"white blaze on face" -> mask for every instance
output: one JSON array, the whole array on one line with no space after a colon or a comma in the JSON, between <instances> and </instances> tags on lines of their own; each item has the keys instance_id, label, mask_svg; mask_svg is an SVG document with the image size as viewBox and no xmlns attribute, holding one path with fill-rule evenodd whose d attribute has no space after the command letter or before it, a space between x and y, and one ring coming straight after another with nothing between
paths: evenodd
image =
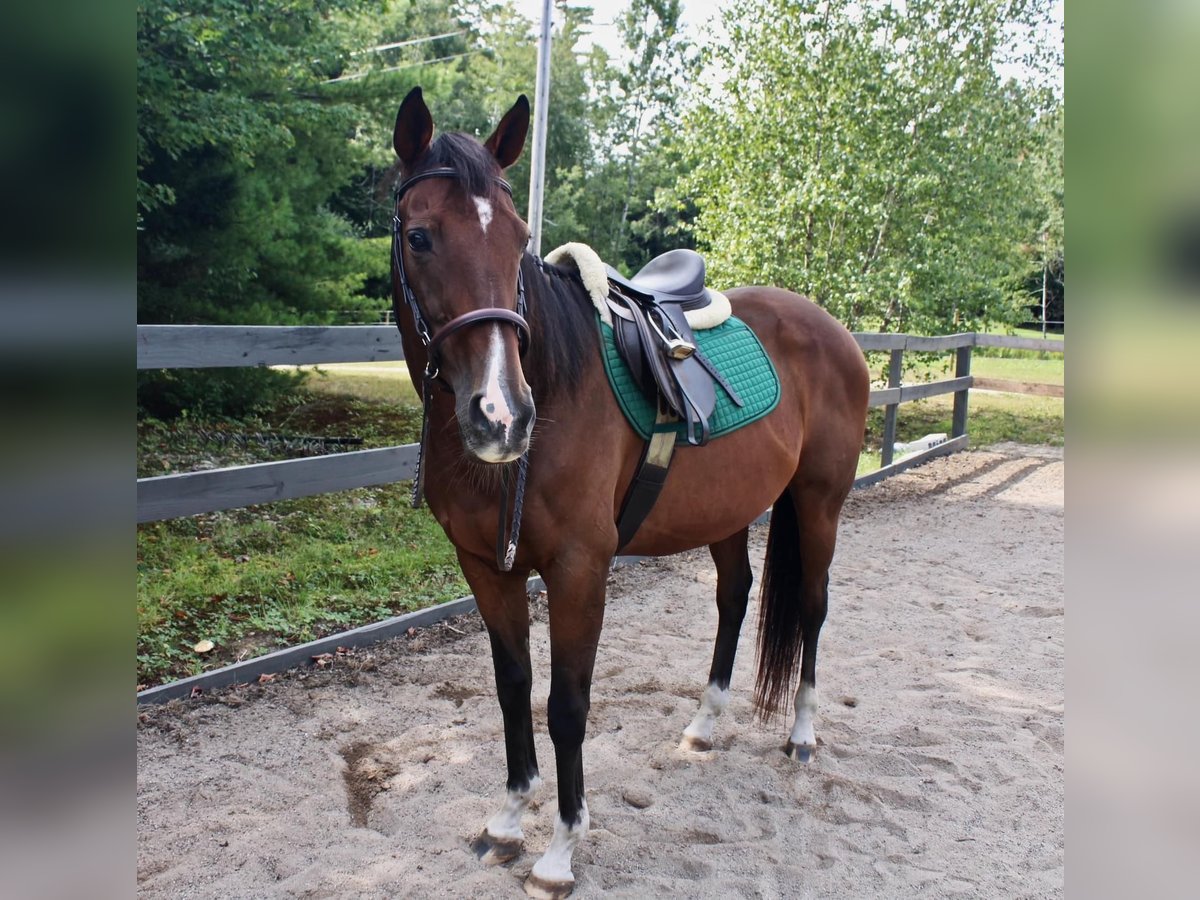
<instances>
[{"instance_id":1,"label":"white blaze on face","mask_svg":"<svg viewBox=\"0 0 1200 900\"><path fill-rule=\"evenodd\" d=\"M479 401L480 410L486 419L493 424L503 426L506 430L512 427L513 418L502 379L505 356L500 324L492 325L483 391Z\"/></svg>"},{"instance_id":2,"label":"white blaze on face","mask_svg":"<svg viewBox=\"0 0 1200 900\"><path fill-rule=\"evenodd\" d=\"M473 196L473 200L478 212L483 232L486 233L493 217L493 210L491 202L487 199L479 196Z\"/></svg>"}]
</instances>

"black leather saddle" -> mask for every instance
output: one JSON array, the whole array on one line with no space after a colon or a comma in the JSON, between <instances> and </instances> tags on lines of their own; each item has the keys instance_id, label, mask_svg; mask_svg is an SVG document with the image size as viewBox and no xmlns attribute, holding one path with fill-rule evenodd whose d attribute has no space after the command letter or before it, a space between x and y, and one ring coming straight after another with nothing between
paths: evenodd
<instances>
[{"instance_id":1,"label":"black leather saddle","mask_svg":"<svg viewBox=\"0 0 1200 900\"><path fill-rule=\"evenodd\" d=\"M667 252L653 259L631 278L627 279L610 266L606 266L609 282L628 292L638 293L661 305L677 305L687 312L709 306L710 300L705 285L706 263L701 255L689 249L675 249Z\"/></svg>"},{"instance_id":2,"label":"black leather saddle","mask_svg":"<svg viewBox=\"0 0 1200 900\"><path fill-rule=\"evenodd\" d=\"M685 312L705 307L711 302L704 284L705 262L694 250L678 249L655 258L629 280L608 266L609 284L608 305L613 319L615 342L634 379L648 400L677 420L687 424L687 440L694 445L703 445L709 440L709 420L716 407L716 388L724 389L738 406L743 405L738 395L697 346Z\"/></svg>"}]
</instances>

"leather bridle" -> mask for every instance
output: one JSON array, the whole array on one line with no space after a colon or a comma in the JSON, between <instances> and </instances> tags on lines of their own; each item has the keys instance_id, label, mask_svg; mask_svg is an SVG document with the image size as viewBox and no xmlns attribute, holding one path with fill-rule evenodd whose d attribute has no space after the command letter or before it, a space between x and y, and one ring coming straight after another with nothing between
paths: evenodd
<instances>
[{"instance_id":1,"label":"leather bridle","mask_svg":"<svg viewBox=\"0 0 1200 900\"><path fill-rule=\"evenodd\" d=\"M500 308L483 308L469 311L454 318L431 334L427 320L414 293L409 285L403 260L403 225L399 207L403 195L417 183L434 178L461 178L460 173L452 167L437 167L414 175L401 182L395 190L392 236L392 249L393 263L398 273L402 297L412 314L418 335L427 353L426 380L440 380L440 358L442 345L453 334L471 326L490 321L503 322L515 326L518 336L519 352L523 357L528 347L530 338L529 327L525 318L526 302L523 277L518 266L516 311ZM511 197L513 189L505 179L496 176L493 181Z\"/></svg>"},{"instance_id":2,"label":"leather bridle","mask_svg":"<svg viewBox=\"0 0 1200 900\"><path fill-rule=\"evenodd\" d=\"M530 343L530 331L525 316L527 311L525 289L520 264L518 268L516 311L500 308L483 308L472 310L455 317L431 334L427 320L408 282L403 260L403 224L400 214L400 203L404 194L417 183L432 178L460 178L461 174L452 167L437 167L411 176L400 183L395 190L392 235L393 265L399 277L401 296L411 312L419 338L427 356L422 385L423 420L412 490L412 506L420 507L424 491L424 460L429 434L429 417L432 388L435 383L450 389L440 373L441 347L451 335L482 322L500 322L512 325L517 331L519 351L523 357ZM520 530L529 459L527 450L517 461L515 494L512 498L511 523L507 522L512 482L508 466L503 470L496 552L497 567L503 572L511 571L514 564ZM508 182L497 176L492 180L512 198L512 189Z\"/></svg>"}]
</instances>

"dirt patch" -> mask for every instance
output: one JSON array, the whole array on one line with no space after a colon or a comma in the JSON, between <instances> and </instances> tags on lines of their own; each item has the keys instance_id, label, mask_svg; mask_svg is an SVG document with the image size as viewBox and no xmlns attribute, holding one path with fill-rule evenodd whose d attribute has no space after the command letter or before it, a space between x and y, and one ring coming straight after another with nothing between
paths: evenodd
<instances>
[{"instance_id":1,"label":"dirt patch","mask_svg":"<svg viewBox=\"0 0 1200 900\"><path fill-rule=\"evenodd\" d=\"M347 803L351 824L360 827L367 827L370 809L376 795L388 788L389 779L396 774L395 765L377 745L364 741L357 741L340 750L346 766L343 776L346 785Z\"/></svg>"},{"instance_id":2,"label":"dirt patch","mask_svg":"<svg viewBox=\"0 0 1200 900\"><path fill-rule=\"evenodd\" d=\"M704 550L619 570L612 575L584 754L592 829L574 857L578 897L923 896L1060 896L1063 891L1063 450L1010 445L944 458L851 496L841 528L819 667L818 749L806 767L783 756L788 722L756 723L751 702L756 608L746 616L728 709L717 722L712 753L686 755L676 748L704 687L716 625L711 559ZM504 747L485 630L476 615L463 617L332 661L328 670L304 670L278 676L271 682L142 711L138 739L139 896L146 897L522 897L522 879L550 840L556 807L553 750L545 731L549 649L544 598L532 598L535 741L545 785L525 816L526 853L508 867L483 868L469 844L504 799ZM760 566L766 527L752 530L751 560Z\"/></svg>"}]
</instances>

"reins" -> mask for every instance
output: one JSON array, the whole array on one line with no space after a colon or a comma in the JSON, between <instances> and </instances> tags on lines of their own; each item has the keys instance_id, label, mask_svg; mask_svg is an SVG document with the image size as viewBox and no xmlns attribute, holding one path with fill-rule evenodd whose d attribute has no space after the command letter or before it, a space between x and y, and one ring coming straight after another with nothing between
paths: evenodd
<instances>
[{"instance_id":1,"label":"reins","mask_svg":"<svg viewBox=\"0 0 1200 900\"><path fill-rule=\"evenodd\" d=\"M421 434L411 495L412 506L419 509L424 493L424 462L430 427L429 418L432 390L435 383L450 391L440 372L441 348L447 338L460 331L483 322L501 322L513 325L517 332L519 351L523 357L528 348L530 340L523 275L518 265L516 312L501 308L483 308L469 311L456 317L431 334L427 320L407 280L401 244L403 229L399 206L403 195L415 184L431 178L460 178L460 173L452 167L438 167L414 175L401 182L395 190L392 236L393 264L399 278L402 297L412 315L419 338L427 354L422 386L423 409ZM497 566L501 572L512 571L519 538L528 465L528 450L518 459L515 491L513 495L511 524L507 521L512 481L507 467L503 469L496 552ZM506 180L496 176L493 181L511 197L512 189Z\"/></svg>"}]
</instances>

